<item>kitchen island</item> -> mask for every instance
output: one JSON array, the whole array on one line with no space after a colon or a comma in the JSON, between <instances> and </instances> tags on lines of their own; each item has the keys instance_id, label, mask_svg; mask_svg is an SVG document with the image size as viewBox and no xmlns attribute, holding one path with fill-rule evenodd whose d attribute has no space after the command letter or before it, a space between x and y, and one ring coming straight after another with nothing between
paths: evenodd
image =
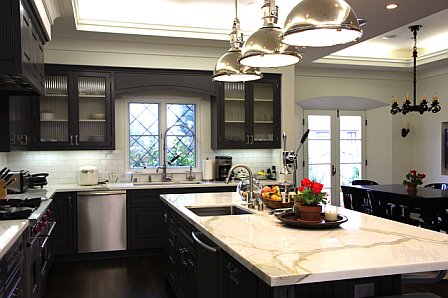
<instances>
[{"instance_id":1,"label":"kitchen island","mask_svg":"<svg viewBox=\"0 0 448 298\"><path fill-rule=\"evenodd\" d=\"M253 214L214 216L198 216L186 207L198 207L224 205L241 205L242 202L236 193L215 193L211 194L177 194L161 196L165 204L181 218L218 245L221 249L267 285L274 288L295 285L303 285L344 280L348 281L369 278L375 283L375 278L390 277L395 288L401 274L406 273L448 269L448 235L341 208L338 211L349 219L338 228L325 230L311 230L286 227L274 216L269 214L267 210L261 211L251 210ZM385 294L397 294L393 291ZM361 292L366 288L358 288ZM352 291L352 297L357 297Z\"/></svg>"}]
</instances>

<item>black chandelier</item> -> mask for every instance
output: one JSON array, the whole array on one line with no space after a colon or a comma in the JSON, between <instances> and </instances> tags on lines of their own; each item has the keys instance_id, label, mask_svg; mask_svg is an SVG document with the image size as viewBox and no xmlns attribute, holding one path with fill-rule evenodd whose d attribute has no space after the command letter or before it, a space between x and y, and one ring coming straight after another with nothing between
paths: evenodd
<instances>
[{"instance_id":1,"label":"black chandelier","mask_svg":"<svg viewBox=\"0 0 448 298\"><path fill-rule=\"evenodd\" d=\"M414 39L413 56L414 69L413 88L413 103L412 105L408 94L405 99L401 107L397 104L397 99L394 95L393 102L391 106L391 114L394 115L400 112L405 115L409 112L418 112L422 114L427 111L434 113L440 112L441 108L437 97L435 94L432 98L432 103L428 107L428 102L425 95L422 96L420 104L416 105L416 86L417 82L416 77L417 71L416 67L417 51L417 31L423 26L419 25L415 25L409 27L413 34Z\"/></svg>"}]
</instances>

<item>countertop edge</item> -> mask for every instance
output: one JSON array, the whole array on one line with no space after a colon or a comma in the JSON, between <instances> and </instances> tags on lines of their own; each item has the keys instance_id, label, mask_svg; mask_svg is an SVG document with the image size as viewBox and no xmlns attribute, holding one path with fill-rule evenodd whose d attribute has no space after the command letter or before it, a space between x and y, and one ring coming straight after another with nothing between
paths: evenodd
<instances>
[{"instance_id":1,"label":"countertop edge","mask_svg":"<svg viewBox=\"0 0 448 298\"><path fill-rule=\"evenodd\" d=\"M21 236L28 226L28 220L9 220L7 221L2 221L1 224L1 230L3 230L0 236L0 243L6 244L2 247L0 247L0 259L2 258L15 242ZM18 226L17 230L15 231L10 231L14 226ZM7 234L9 233L14 233L11 235Z\"/></svg>"}]
</instances>

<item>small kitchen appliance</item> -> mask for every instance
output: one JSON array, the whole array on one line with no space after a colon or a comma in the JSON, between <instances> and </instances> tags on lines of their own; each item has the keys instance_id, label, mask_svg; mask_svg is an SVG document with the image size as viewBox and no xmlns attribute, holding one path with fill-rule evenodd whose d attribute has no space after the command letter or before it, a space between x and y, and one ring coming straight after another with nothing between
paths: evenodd
<instances>
[{"instance_id":1,"label":"small kitchen appliance","mask_svg":"<svg viewBox=\"0 0 448 298\"><path fill-rule=\"evenodd\" d=\"M228 173L232 166L232 157L230 156L216 156L215 159L215 170L216 172L215 179L224 181L227 177Z\"/></svg>"},{"instance_id":2,"label":"small kitchen appliance","mask_svg":"<svg viewBox=\"0 0 448 298\"><path fill-rule=\"evenodd\" d=\"M93 166L83 166L79 168L78 179L78 184L82 186L97 185L99 181L99 176L98 172L97 167Z\"/></svg>"},{"instance_id":3,"label":"small kitchen appliance","mask_svg":"<svg viewBox=\"0 0 448 298\"><path fill-rule=\"evenodd\" d=\"M15 181L8 185L7 188L8 193L25 193L28 189L29 188L31 175L28 171L21 170L19 171L12 171L8 173L13 176L11 176L11 178L16 180Z\"/></svg>"}]
</instances>

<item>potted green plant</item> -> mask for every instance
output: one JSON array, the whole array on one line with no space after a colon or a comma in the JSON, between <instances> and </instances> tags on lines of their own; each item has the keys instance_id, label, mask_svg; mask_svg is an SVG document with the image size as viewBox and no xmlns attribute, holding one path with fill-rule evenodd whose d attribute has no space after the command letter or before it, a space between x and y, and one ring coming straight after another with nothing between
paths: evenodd
<instances>
[{"instance_id":1,"label":"potted green plant","mask_svg":"<svg viewBox=\"0 0 448 298\"><path fill-rule=\"evenodd\" d=\"M407 179L403 180L403 185L407 186L407 191L410 192L414 192L418 189L416 187L423 184L423 181L422 181L426 176L425 174L421 173L419 173L415 170L411 170L406 174L406 178Z\"/></svg>"},{"instance_id":2,"label":"potted green plant","mask_svg":"<svg viewBox=\"0 0 448 298\"><path fill-rule=\"evenodd\" d=\"M299 219L304 221L317 222L321 221L322 204L323 205L327 204L326 197L326 193L322 192L323 184L307 178L304 178L301 182L301 184L298 189L298 192L295 197L295 211L298 218Z\"/></svg>"}]
</instances>

